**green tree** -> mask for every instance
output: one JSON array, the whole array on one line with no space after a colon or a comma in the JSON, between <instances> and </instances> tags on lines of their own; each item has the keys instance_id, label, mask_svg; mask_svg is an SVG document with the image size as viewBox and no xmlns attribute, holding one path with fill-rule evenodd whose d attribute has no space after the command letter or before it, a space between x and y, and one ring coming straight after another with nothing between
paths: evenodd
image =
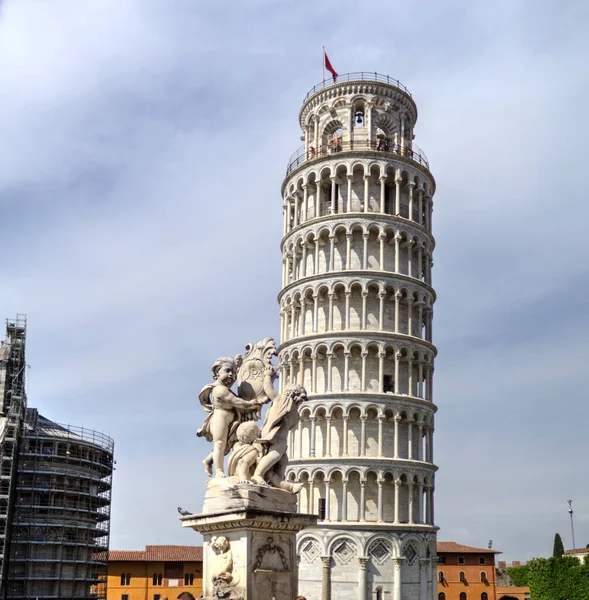
<instances>
[{"instance_id":1,"label":"green tree","mask_svg":"<svg viewBox=\"0 0 589 600\"><path fill-rule=\"evenodd\" d=\"M561 537L559 533L556 533L554 539L553 553L553 557L560 557L564 555L564 546Z\"/></svg>"}]
</instances>

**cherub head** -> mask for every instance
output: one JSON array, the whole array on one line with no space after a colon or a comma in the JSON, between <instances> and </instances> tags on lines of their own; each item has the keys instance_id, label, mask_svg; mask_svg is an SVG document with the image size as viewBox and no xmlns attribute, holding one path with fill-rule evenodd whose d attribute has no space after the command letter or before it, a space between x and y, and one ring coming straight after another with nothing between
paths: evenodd
<instances>
[{"instance_id":1,"label":"cherub head","mask_svg":"<svg viewBox=\"0 0 589 600\"><path fill-rule=\"evenodd\" d=\"M230 547L228 540L225 536L219 536L217 537L213 537L211 542L211 546L217 555L218 554L224 553L228 551Z\"/></svg>"},{"instance_id":2,"label":"cherub head","mask_svg":"<svg viewBox=\"0 0 589 600\"><path fill-rule=\"evenodd\" d=\"M220 383L228 387L232 386L236 379L236 367L234 359L230 357L221 357L216 360L211 369L213 374L213 378Z\"/></svg>"},{"instance_id":3,"label":"cherub head","mask_svg":"<svg viewBox=\"0 0 589 600\"><path fill-rule=\"evenodd\" d=\"M306 390L304 387L297 384L290 384L286 386L285 393L286 397L291 398L297 406L308 399Z\"/></svg>"},{"instance_id":4,"label":"cherub head","mask_svg":"<svg viewBox=\"0 0 589 600\"><path fill-rule=\"evenodd\" d=\"M238 441L245 444L251 444L256 441L259 437L260 433L260 429L256 422L252 421L246 421L239 425L236 432L236 436Z\"/></svg>"}]
</instances>

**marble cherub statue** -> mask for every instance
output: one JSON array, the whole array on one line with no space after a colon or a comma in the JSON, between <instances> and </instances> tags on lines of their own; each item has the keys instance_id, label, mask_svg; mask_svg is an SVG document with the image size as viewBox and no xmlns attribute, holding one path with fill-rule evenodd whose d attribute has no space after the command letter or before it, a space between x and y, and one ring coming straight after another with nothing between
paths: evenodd
<instances>
[{"instance_id":1,"label":"marble cherub statue","mask_svg":"<svg viewBox=\"0 0 589 600\"><path fill-rule=\"evenodd\" d=\"M228 476L238 483L245 483L251 480L256 464L262 454L262 447L259 442L260 432L260 427L253 421L241 423L238 427L236 433L237 440L228 459Z\"/></svg>"},{"instance_id":2,"label":"marble cherub statue","mask_svg":"<svg viewBox=\"0 0 589 600\"><path fill-rule=\"evenodd\" d=\"M273 381L276 376L275 368L271 366L264 371L264 390L271 402L262 426L259 443L263 446L262 455L258 460L256 467L251 479L255 483L262 485L271 485L292 492L298 492L301 488L300 484L295 484L285 480L285 471L288 463L287 448L289 432L297 427L299 420L298 406L307 399L306 389L300 385L292 384L287 386L283 393L278 393L273 387Z\"/></svg>"},{"instance_id":3,"label":"marble cherub statue","mask_svg":"<svg viewBox=\"0 0 589 600\"><path fill-rule=\"evenodd\" d=\"M221 357L213 364L212 368L214 383L205 385L199 395L199 400L205 411L210 413L197 433L198 436L213 442L213 449L203 462L207 475L212 476L214 471L215 477L225 477L224 464L224 457L232 448L236 439L236 431L241 422L259 419L261 403L256 398L250 399L243 399L234 394L231 389L237 377L237 370L241 363L241 358L239 354L235 359L228 357Z\"/></svg>"}]
</instances>

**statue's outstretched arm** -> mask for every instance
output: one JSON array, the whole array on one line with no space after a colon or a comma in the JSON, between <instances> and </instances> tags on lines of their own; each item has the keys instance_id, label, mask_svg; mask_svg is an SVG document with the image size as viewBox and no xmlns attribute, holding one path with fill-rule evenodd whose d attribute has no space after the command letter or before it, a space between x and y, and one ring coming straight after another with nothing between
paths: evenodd
<instances>
[{"instance_id":1,"label":"statue's outstretched arm","mask_svg":"<svg viewBox=\"0 0 589 600\"><path fill-rule=\"evenodd\" d=\"M273 381L272 377L273 371L271 373L269 368L264 375L263 381L264 391L270 400L274 401L279 394L273 387Z\"/></svg>"}]
</instances>

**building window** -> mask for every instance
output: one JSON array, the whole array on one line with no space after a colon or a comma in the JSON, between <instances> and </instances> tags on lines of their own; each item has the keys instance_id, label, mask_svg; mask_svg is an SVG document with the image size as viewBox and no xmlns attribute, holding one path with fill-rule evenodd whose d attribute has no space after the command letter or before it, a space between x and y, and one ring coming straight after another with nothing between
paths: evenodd
<instances>
[{"instance_id":1,"label":"building window","mask_svg":"<svg viewBox=\"0 0 589 600\"><path fill-rule=\"evenodd\" d=\"M446 557L444 556L438 556L437 558L438 564L446 564Z\"/></svg>"},{"instance_id":2,"label":"building window","mask_svg":"<svg viewBox=\"0 0 589 600\"><path fill-rule=\"evenodd\" d=\"M126 586L130 585L131 579L131 574L129 573L122 573L121 576L121 586Z\"/></svg>"},{"instance_id":3,"label":"building window","mask_svg":"<svg viewBox=\"0 0 589 600\"><path fill-rule=\"evenodd\" d=\"M438 595L438 600L444 600L446 599L445 594L444 592L440 592Z\"/></svg>"},{"instance_id":4,"label":"building window","mask_svg":"<svg viewBox=\"0 0 589 600\"><path fill-rule=\"evenodd\" d=\"M129 600L129 594L122 594L121 596L121 600Z\"/></svg>"},{"instance_id":5,"label":"building window","mask_svg":"<svg viewBox=\"0 0 589 600\"><path fill-rule=\"evenodd\" d=\"M187 586L192 586L194 583L194 574L190 573L186 573L184 577L184 585Z\"/></svg>"},{"instance_id":6,"label":"building window","mask_svg":"<svg viewBox=\"0 0 589 600\"><path fill-rule=\"evenodd\" d=\"M484 571L480 573L480 578L481 582L486 583L487 583L487 575Z\"/></svg>"},{"instance_id":7,"label":"building window","mask_svg":"<svg viewBox=\"0 0 589 600\"><path fill-rule=\"evenodd\" d=\"M439 571L438 575L438 579L439 583L443 583L445 578L444 573L443 571Z\"/></svg>"},{"instance_id":8,"label":"building window","mask_svg":"<svg viewBox=\"0 0 589 600\"><path fill-rule=\"evenodd\" d=\"M324 498L319 498L318 501L318 520L325 520L326 508L326 499Z\"/></svg>"},{"instance_id":9,"label":"building window","mask_svg":"<svg viewBox=\"0 0 589 600\"><path fill-rule=\"evenodd\" d=\"M383 392L386 393L394 393L395 384L393 375L385 375L387 374L383 375Z\"/></svg>"},{"instance_id":10,"label":"building window","mask_svg":"<svg viewBox=\"0 0 589 600\"><path fill-rule=\"evenodd\" d=\"M467 583L465 575L465 573L461 571L459 575L460 582L467 584L465 583Z\"/></svg>"},{"instance_id":11,"label":"building window","mask_svg":"<svg viewBox=\"0 0 589 600\"><path fill-rule=\"evenodd\" d=\"M486 565L486 558L484 556L480 556L482 557L479 557L479 564L482 565Z\"/></svg>"},{"instance_id":12,"label":"building window","mask_svg":"<svg viewBox=\"0 0 589 600\"><path fill-rule=\"evenodd\" d=\"M465 560L464 556L459 556L458 559L458 565L463 565L465 564Z\"/></svg>"},{"instance_id":13,"label":"building window","mask_svg":"<svg viewBox=\"0 0 589 600\"><path fill-rule=\"evenodd\" d=\"M465 592L461 592L463 593L460 593L460 600L467 600L467 594Z\"/></svg>"},{"instance_id":14,"label":"building window","mask_svg":"<svg viewBox=\"0 0 589 600\"><path fill-rule=\"evenodd\" d=\"M160 573L154 573L152 583L153 581L153 585L156 586L162 585L162 574Z\"/></svg>"},{"instance_id":15,"label":"building window","mask_svg":"<svg viewBox=\"0 0 589 600\"><path fill-rule=\"evenodd\" d=\"M153 600L161 600L161 595L159 594L154 594Z\"/></svg>"},{"instance_id":16,"label":"building window","mask_svg":"<svg viewBox=\"0 0 589 600\"><path fill-rule=\"evenodd\" d=\"M488 600L488 594L485 592L484 591L481 595L481 600Z\"/></svg>"}]
</instances>

